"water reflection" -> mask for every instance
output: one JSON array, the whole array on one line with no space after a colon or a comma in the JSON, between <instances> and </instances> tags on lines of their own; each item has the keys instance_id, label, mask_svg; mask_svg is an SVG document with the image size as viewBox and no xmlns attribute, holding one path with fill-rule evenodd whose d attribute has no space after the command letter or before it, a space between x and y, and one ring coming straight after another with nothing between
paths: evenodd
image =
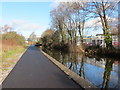
<instances>
[{"instance_id":1,"label":"water reflection","mask_svg":"<svg viewBox=\"0 0 120 90\"><path fill-rule=\"evenodd\" d=\"M81 60L81 64L79 72L79 75L85 79L85 75L84 68L84 55L82 55Z\"/></svg>"},{"instance_id":2,"label":"water reflection","mask_svg":"<svg viewBox=\"0 0 120 90\"><path fill-rule=\"evenodd\" d=\"M118 84L118 63L113 63L115 62L113 59L104 58L100 58L98 57L92 58L86 57L85 55L76 53L65 53L52 50L52 51L44 49L44 51L54 58L67 67L76 73L80 76L89 81L96 86L102 88L115 88ZM116 62L119 62L117 60L116 60Z\"/></svg>"},{"instance_id":3,"label":"water reflection","mask_svg":"<svg viewBox=\"0 0 120 90\"><path fill-rule=\"evenodd\" d=\"M108 85L110 80L110 76L112 69L112 68L114 61L112 60L106 59L105 71L104 74L103 79L102 88L108 88Z\"/></svg>"}]
</instances>

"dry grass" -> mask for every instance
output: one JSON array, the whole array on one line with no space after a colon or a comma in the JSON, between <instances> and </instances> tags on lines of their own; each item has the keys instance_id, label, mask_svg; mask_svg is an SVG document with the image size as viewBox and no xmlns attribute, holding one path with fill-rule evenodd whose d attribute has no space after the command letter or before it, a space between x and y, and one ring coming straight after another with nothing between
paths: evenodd
<instances>
[{"instance_id":1,"label":"dry grass","mask_svg":"<svg viewBox=\"0 0 120 90\"><path fill-rule=\"evenodd\" d=\"M25 50L26 49L21 46L18 46L15 42L14 40L9 41L11 40L2 40L4 41L0 41L0 70L2 70L2 78L0 78L0 81L4 80L2 79L5 78L12 69L17 62L18 60L18 58Z\"/></svg>"},{"instance_id":2,"label":"dry grass","mask_svg":"<svg viewBox=\"0 0 120 90\"><path fill-rule=\"evenodd\" d=\"M16 49L18 45L16 44L15 40L3 40L1 41L0 42L1 42L2 52L4 52L15 49L15 47Z\"/></svg>"}]
</instances>

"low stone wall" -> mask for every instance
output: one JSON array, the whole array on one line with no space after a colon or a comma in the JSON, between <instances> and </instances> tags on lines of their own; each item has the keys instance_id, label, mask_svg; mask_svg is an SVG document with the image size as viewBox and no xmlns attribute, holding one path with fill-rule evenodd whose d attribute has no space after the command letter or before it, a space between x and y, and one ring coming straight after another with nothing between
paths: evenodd
<instances>
[{"instance_id":1,"label":"low stone wall","mask_svg":"<svg viewBox=\"0 0 120 90\"><path fill-rule=\"evenodd\" d=\"M60 63L56 60L43 51L41 50L42 53L48 58L49 58L50 62L51 61L59 68L66 74L70 77L68 78L71 78L73 80L83 88L97 88L97 87L93 85L89 82L78 75L74 72L67 68L67 67Z\"/></svg>"}]
</instances>

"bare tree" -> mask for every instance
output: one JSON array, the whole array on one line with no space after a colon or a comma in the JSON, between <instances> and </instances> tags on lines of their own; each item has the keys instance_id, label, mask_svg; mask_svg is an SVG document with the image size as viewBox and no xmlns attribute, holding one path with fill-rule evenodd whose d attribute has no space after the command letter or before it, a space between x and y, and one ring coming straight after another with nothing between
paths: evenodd
<instances>
[{"instance_id":1,"label":"bare tree","mask_svg":"<svg viewBox=\"0 0 120 90\"><path fill-rule=\"evenodd\" d=\"M53 28L60 31L60 33L62 40L60 41L64 42L65 39L64 34L64 15L63 17L62 12L63 12L61 6L60 6L56 9L52 10L50 14L52 19L52 28Z\"/></svg>"},{"instance_id":2,"label":"bare tree","mask_svg":"<svg viewBox=\"0 0 120 90\"><path fill-rule=\"evenodd\" d=\"M0 31L4 33L11 31L13 28L9 25L5 25L2 27L0 27Z\"/></svg>"},{"instance_id":3,"label":"bare tree","mask_svg":"<svg viewBox=\"0 0 120 90\"><path fill-rule=\"evenodd\" d=\"M89 11L91 15L91 13L93 13L95 18L97 17L101 17L100 18L102 25L103 32L105 39L106 47L108 48L112 47L112 40L110 35L110 31L109 22L108 21L117 4L116 2L110 2L110 0L105 0L107 1L102 0L98 2L97 0L92 0L92 2L90 3L86 3L87 8L82 8L86 11Z\"/></svg>"}]
</instances>

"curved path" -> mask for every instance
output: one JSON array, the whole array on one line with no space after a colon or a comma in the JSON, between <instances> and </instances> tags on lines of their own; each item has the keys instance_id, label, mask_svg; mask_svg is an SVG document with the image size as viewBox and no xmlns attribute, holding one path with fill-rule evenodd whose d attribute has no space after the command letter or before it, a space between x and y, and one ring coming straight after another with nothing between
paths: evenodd
<instances>
[{"instance_id":1,"label":"curved path","mask_svg":"<svg viewBox=\"0 0 120 90\"><path fill-rule=\"evenodd\" d=\"M73 81L63 72L55 65L46 57L42 54L38 48L34 46L30 46L20 59L19 61L11 72L8 76L4 81L2 84L2 87L5 88L80 88L80 86L78 85Z\"/></svg>"}]
</instances>

